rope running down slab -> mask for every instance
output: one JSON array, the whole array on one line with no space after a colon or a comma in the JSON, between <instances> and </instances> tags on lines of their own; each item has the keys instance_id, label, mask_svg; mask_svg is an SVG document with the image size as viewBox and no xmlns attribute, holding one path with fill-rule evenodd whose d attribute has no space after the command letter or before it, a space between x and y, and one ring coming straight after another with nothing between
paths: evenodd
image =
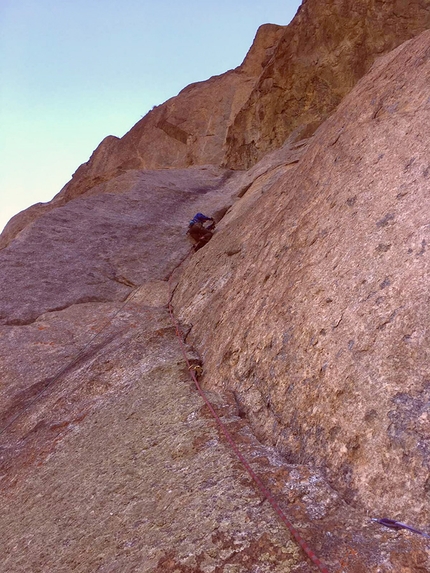
<instances>
[{"instance_id":1,"label":"rope running down slab","mask_svg":"<svg viewBox=\"0 0 430 573\"><path fill-rule=\"evenodd\" d=\"M179 326L178 322L174 316L172 304L170 302L168 306L171 319L176 331L189 372L198 392L206 404L232 449L251 477L264 497L270 504L275 512L287 528L292 536L307 556L318 568L321 573L330 573L325 565L316 555L285 515L272 494L251 467L236 445L231 435L212 406L201 386L191 366L187 356L184 341Z\"/></svg>"}]
</instances>

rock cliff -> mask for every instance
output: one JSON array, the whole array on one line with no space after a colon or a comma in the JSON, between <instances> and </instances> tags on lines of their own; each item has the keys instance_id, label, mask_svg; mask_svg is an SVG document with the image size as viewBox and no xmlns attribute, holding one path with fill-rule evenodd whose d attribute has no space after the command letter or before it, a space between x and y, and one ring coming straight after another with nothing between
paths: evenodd
<instances>
[{"instance_id":1,"label":"rock cliff","mask_svg":"<svg viewBox=\"0 0 430 573\"><path fill-rule=\"evenodd\" d=\"M387 1L361 0L354 2L347 0L332 0L328 1L304 0L295 18L289 26L285 27L271 59L264 68L246 103L238 113L228 130L226 145L226 164L234 168L250 167L269 150L279 147L294 130L298 129L301 137L308 136L331 114L343 98L369 69L375 58L430 27L430 2L419 0L391 0Z\"/></svg>"},{"instance_id":2,"label":"rock cliff","mask_svg":"<svg viewBox=\"0 0 430 573\"><path fill-rule=\"evenodd\" d=\"M163 104L154 108L122 138L108 136L102 141L87 163L81 165L57 197L57 204L68 200L131 169L183 168L193 165L215 164L235 169L249 168L269 151L280 147L289 136L298 139L308 137L333 111L377 57L430 27L430 6L428 0L324 0L305 0L289 26L266 24L259 28L252 46L241 65L223 74L189 86ZM24 226L36 218L42 209L50 209L49 203L14 219L0 239L0 248L4 247Z\"/></svg>"},{"instance_id":3,"label":"rock cliff","mask_svg":"<svg viewBox=\"0 0 430 573\"><path fill-rule=\"evenodd\" d=\"M260 27L252 47L242 65L219 76L213 77L206 81L190 85L180 92L177 96L154 108L121 139L111 136L105 139L96 150L88 162L79 168L61 194L68 198L77 196L96 184L108 180L122 172L131 169L183 168L193 165L213 164L220 165L224 160L223 147L226 139L227 129L250 96L251 92L282 33L284 27L267 24Z\"/></svg>"},{"instance_id":4,"label":"rock cliff","mask_svg":"<svg viewBox=\"0 0 430 573\"><path fill-rule=\"evenodd\" d=\"M428 140L426 127L430 112L427 77L430 71L430 32L425 32L380 60L317 132L298 164L248 206L240 210L240 202L233 206L216 238L190 264L181 281L174 300L183 321L193 325L192 333L201 348L211 385L233 388L261 438L276 446L292 463L310 460L327 469L329 479L347 502L368 512L397 514L411 512L424 526L430 518L428 467L428 311L427 281L429 277Z\"/></svg>"},{"instance_id":5,"label":"rock cliff","mask_svg":"<svg viewBox=\"0 0 430 573\"><path fill-rule=\"evenodd\" d=\"M2 555L0 573L42 572L309 573L316 570L242 468L190 380L186 358L203 367L201 383L242 454L331 573L414 573L430 571L430 553L425 538L411 532L384 529L369 517L387 517L427 530L430 517L429 476L429 252L428 187L430 32L418 33L427 26L429 2L306 1L289 27L262 26L242 66L208 82L191 86L144 118L123 139L107 138L56 198L15 217L3 234L0 253L0 460ZM215 216L216 234L205 247L194 253L185 233L188 221L198 210ZM180 335L186 340L185 357L167 309L170 301L180 322ZM276 108L290 100L294 125ZM308 85L319 86L322 77L327 88L308 100ZM339 73L326 75L331 56ZM294 68L298 96L288 82ZM319 64L312 59L321 43ZM267 113L254 113L259 101ZM374 62L375 55L397 47ZM304 79L312 68L314 81Z\"/></svg>"}]
</instances>

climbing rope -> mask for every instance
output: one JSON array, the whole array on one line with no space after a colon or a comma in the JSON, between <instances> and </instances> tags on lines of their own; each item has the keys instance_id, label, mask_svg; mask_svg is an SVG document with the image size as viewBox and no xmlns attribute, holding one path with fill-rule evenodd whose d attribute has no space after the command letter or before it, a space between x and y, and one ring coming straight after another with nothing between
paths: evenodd
<instances>
[{"instance_id":1,"label":"climbing rope","mask_svg":"<svg viewBox=\"0 0 430 573\"><path fill-rule=\"evenodd\" d=\"M318 568L321 573L329 573L328 569L306 542L288 519L271 493L251 467L249 463L245 458L238 448L231 435L214 409L198 381L197 377L187 357L185 345L182 334L180 330L178 322L174 315L172 305L170 301L168 307L171 319L176 331L177 336L180 342L182 352L188 367L189 372L198 392L204 401L232 449L247 471L265 499L269 502L273 509L289 531L292 536L307 556Z\"/></svg>"}]
</instances>

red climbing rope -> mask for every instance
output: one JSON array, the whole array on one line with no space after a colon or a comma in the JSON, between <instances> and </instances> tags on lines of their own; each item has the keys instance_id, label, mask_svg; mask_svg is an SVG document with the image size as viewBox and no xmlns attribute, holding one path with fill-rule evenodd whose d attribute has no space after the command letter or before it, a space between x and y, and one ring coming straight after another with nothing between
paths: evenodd
<instances>
[{"instance_id":1,"label":"red climbing rope","mask_svg":"<svg viewBox=\"0 0 430 573\"><path fill-rule=\"evenodd\" d=\"M177 321L174 315L171 303L169 303L169 310L172 322L175 327L181 346L182 352L186 361L191 376L200 395L208 407L212 415L218 424L222 432L237 456L251 477L258 487L263 496L267 499L278 516L288 529L291 534L301 548L308 557L318 568L321 573L330 573L324 564L316 555L285 515L273 496L258 476L253 470L248 462L239 450L232 437L209 401L190 365L186 352L184 341Z\"/></svg>"}]
</instances>

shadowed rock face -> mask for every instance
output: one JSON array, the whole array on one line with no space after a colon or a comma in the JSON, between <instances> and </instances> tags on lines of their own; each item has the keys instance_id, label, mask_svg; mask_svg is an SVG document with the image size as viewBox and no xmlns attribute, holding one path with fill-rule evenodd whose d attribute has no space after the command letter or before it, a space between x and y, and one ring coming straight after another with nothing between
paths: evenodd
<instances>
[{"instance_id":1,"label":"shadowed rock face","mask_svg":"<svg viewBox=\"0 0 430 573\"><path fill-rule=\"evenodd\" d=\"M276 446L292 462L312 461L326 470L331 482L347 503L371 513L401 516L426 526L430 518L429 481L429 323L428 286L430 267L428 255L429 233L429 138L430 104L427 79L430 73L430 32L425 32L380 60L342 103L336 113L322 126L297 166L282 176L280 181L234 218L234 213L247 194L232 209L229 223L197 258L201 275L196 275L191 264L176 293L175 304L183 321L193 324L192 336L202 351L211 387L233 387L261 439Z\"/></svg>"},{"instance_id":2,"label":"shadowed rock face","mask_svg":"<svg viewBox=\"0 0 430 573\"><path fill-rule=\"evenodd\" d=\"M191 246L185 237L187 221L205 205L214 211L231 201L229 187L224 185L233 173L216 167L149 172L130 171L107 184L93 188L90 193L50 210L25 229L7 248L0 251L0 274L2 285L2 296L0 302L0 322L8 324L25 324L33 321L44 312L61 309L77 303L124 300L134 287L148 281L165 279L187 254Z\"/></svg>"}]
</instances>

